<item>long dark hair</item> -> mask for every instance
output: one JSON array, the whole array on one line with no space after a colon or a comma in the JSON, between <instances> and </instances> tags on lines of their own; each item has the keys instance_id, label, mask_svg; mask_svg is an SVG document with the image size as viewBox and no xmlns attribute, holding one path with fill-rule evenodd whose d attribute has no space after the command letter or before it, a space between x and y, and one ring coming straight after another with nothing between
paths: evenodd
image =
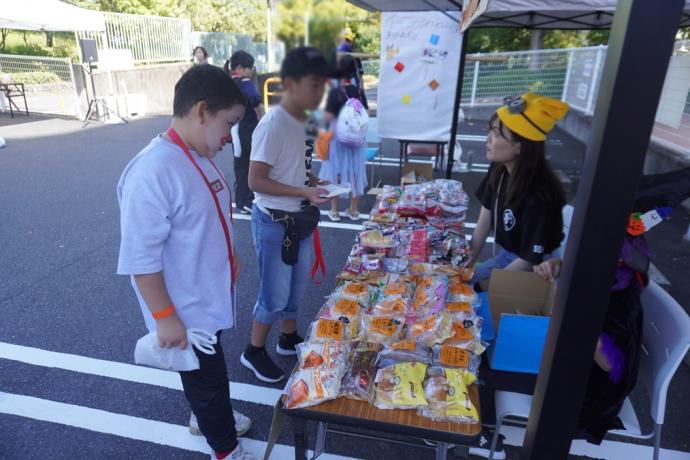
<instances>
[{"instance_id":1,"label":"long dark hair","mask_svg":"<svg viewBox=\"0 0 690 460\"><path fill-rule=\"evenodd\" d=\"M502 134L504 128L510 132L514 142L520 143L520 153L517 157L508 181L501 186L505 190L506 206L519 207L528 199L543 203L552 203L560 209L565 205L566 201L563 187L546 158L545 151L545 141L534 141L527 139L512 131L500 121L496 113L489 122L490 129L497 121L499 130ZM506 170L505 164L498 164L492 170L489 180L492 190L496 193L501 177Z\"/></svg>"}]
</instances>

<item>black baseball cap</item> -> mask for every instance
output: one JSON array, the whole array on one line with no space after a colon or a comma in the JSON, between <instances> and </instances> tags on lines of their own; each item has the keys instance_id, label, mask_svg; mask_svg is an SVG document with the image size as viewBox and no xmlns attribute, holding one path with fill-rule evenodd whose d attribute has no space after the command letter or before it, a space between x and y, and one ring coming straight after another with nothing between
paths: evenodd
<instances>
[{"instance_id":1,"label":"black baseball cap","mask_svg":"<svg viewBox=\"0 0 690 460\"><path fill-rule=\"evenodd\" d=\"M331 65L328 62L321 51L314 47L309 47L303 46L292 50L287 54L282 63L280 73L281 78L292 77L300 78L307 75L314 75L333 78L338 78L340 73Z\"/></svg>"}]
</instances>

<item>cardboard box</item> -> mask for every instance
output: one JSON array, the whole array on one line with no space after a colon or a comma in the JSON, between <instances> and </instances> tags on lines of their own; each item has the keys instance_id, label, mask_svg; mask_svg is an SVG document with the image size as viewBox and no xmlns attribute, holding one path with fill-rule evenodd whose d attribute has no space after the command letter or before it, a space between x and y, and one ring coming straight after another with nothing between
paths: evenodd
<instances>
[{"instance_id":1,"label":"cardboard box","mask_svg":"<svg viewBox=\"0 0 690 460\"><path fill-rule=\"evenodd\" d=\"M433 179L433 164L417 163L408 163L410 162L404 164L402 169L401 184L402 185L414 184L418 182L428 181Z\"/></svg>"},{"instance_id":2,"label":"cardboard box","mask_svg":"<svg viewBox=\"0 0 690 460\"><path fill-rule=\"evenodd\" d=\"M532 272L525 272L494 269L489 282L488 297L495 330L497 335L499 322L502 314L515 314L545 316L550 316L555 297L556 285L545 280Z\"/></svg>"},{"instance_id":3,"label":"cardboard box","mask_svg":"<svg viewBox=\"0 0 690 460\"><path fill-rule=\"evenodd\" d=\"M489 283L488 300L496 336L495 342L489 353L489 364L495 370L537 374L542 356L551 313L555 297L556 285L544 280L534 273L503 270L493 270Z\"/></svg>"}]
</instances>

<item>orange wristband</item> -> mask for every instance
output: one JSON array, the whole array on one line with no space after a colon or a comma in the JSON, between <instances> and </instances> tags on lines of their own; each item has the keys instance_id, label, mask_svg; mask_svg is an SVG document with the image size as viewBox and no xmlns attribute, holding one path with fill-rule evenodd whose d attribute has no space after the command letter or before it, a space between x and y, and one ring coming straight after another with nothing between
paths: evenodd
<instances>
[{"instance_id":1,"label":"orange wristband","mask_svg":"<svg viewBox=\"0 0 690 460\"><path fill-rule=\"evenodd\" d=\"M158 320L167 317L171 315L175 312L175 308L172 304L167 307L161 310L152 313L153 319Z\"/></svg>"}]
</instances>

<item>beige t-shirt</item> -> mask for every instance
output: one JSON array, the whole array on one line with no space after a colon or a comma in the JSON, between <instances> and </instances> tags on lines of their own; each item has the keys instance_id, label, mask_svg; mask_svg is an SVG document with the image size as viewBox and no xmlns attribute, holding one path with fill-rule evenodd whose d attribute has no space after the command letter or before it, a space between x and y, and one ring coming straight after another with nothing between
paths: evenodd
<instances>
[{"instance_id":1,"label":"beige t-shirt","mask_svg":"<svg viewBox=\"0 0 690 460\"><path fill-rule=\"evenodd\" d=\"M277 106L265 115L259 122L253 133L252 142L251 161L259 161L270 165L269 178L286 185L297 187L305 187L306 178L306 166L305 162L306 150L313 148L307 145L306 125L291 115L281 106ZM264 213L268 209L277 209L289 212L298 212L303 199L299 197L287 196L279 196L256 192L254 202Z\"/></svg>"}]
</instances>

